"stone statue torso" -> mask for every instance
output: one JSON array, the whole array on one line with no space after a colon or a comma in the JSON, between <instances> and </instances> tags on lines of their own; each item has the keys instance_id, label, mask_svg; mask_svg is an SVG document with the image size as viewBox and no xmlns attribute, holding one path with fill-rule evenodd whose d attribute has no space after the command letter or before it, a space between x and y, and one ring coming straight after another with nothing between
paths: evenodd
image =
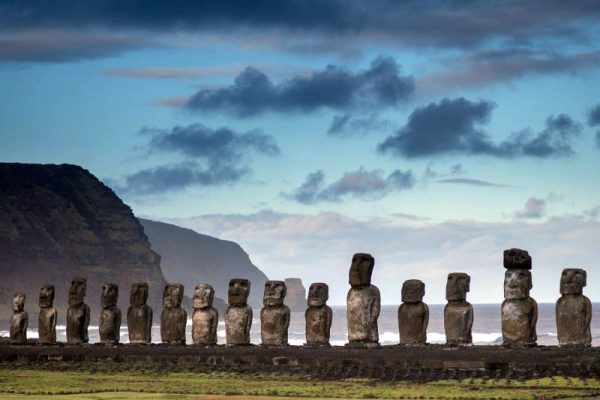
<instances>
[{"instance_id":1,"label":"stone statue torso","mask_svg":"<svg viewBox=\"0 0 600 400\"><path fill-rule=\"evenodd\" d=\"M527 297L528 298L513 300L505 300L502 304L501 310L502 332L504 342L508 344L510 343L533 344L537 339L536 331L537 315L537 304L533 298Z\"/></svg>"},{"instance_id":2,"label":"stone statue torso","mask_svg":"<svg viewBox=\"0 0 600 400\"><path fill-rule=\"evenodd\" d=\"M218 311L211 306L205 309L195 309L192 318L192 336L194 344L217 344Z\"/></svg>"},{"instance_id":3,"label":"stone statue torso","mask_svg":"<svg viewBox=\"0 0 600 400\"><path fill-rule=\"evenodd\" d=\"M54 307L49 307L47 308L41 308L39 313L38 322L38 339L40 343L56 343L56 333L57 311Z\"/></svg>"},{"instance_id":4,"label":"stone statue torso","mask_svg":"<svg viewBox=\"0 0 600 400\"><path fill-rule=\"evenodd\" d=\"M347 307L348 335L349 341L379 342L377 321L380 310L380 292L376 286L370 284L363 287L357 288L350 288L347 297Z\"/></svg>"},{"instance_id":5,"label":"stone statue torso","mask_svg":"<svg viewBox=\"0 0 600 400\"><path fill-rule=\"evenodd\" d=\"M401 344L422 344L426 343L426 330L428 323L428 306L422 302L417 303L404 303L400 305L398 312L400 339Z\"/></svg>"},{"instance_id":6,"label":"stone statue torso","mask_svg":"<svg viewBox=\"0 0 600 400\"><path fill-rule=\"evenodd\" d=\"M261 342L265 345L287 345L288 341L288 330L290 319L290 309L285 305L281 305L279 306L265 306L261 311Z\"/></svg>"},{"instance_id":7,"label":"stone statue torso","mask_svg":"<svg viewBox=\"0 0 600 400\"><path fill-rule=\"evenodd\" d=\"M591 335L590 324L592 312L592 308L590 300L585 295L564 295L556 302L556 316L558 340L560 345L578 344L591 345Z\"/></svg>"},{"instance_id":8,"label":"stone statue torso","mask_svg":"<svg viewBox=\"0 0 600 400\"><path fill-rule=\"evenodd\" d=\"M127 319L129 338L130 343L147 343L151 342L151 329L153 316L153 312L151 307L145 304L141 306L130 306L128 310Z\"/></svg>"},{"instance_id":9,"label":"stone statue torso","mask_svg":"<svg viewBox=\"0 0 600 400\"><path fill-rule=\"evenodd\" d=\"M120 339L121 311L115 307L114 308L102 309L100 319L99 327L99 331L100 339L102 343L118 343Z\"/></svg>"},{"instance_id":10,"label":"stone statue torso","mask_svg":"<svg viewBox=\"0 0 600 400\"><path fill-rule=\"evenodd\" d=\"M465 344L472 343L473 306L466 301L458 303L449 303L445 306L444 313L444 324L447 344Z\"/></svg>"},{"instance_id":11,"label":"stone statue torso","mask_svg":"<svg viewBox=\"0 0 600 400\"><path fill-rule=\"evenodd\" d=\"M19 344L26 343L27 339L27 335L26 331L28 326L28 313L23 311L13 313L10 323L10 342L12 343Z\"/></svg>"},{"instance_id":12,"label":"stone statue torso","mask_svg":"<svg viewBox=\"0 0 600 400\"><path fill-rule=\"evenodd\" d=\"M250 331L253 316L252 309L249 305L237 306L230 305L227 309L225 314L226 336L227 344L233 345L244 344L250 344Z\"/></svg>"},{"instance_id":13,"label":"stone statue torso","mask_svg":"<svg viewBox=\"0 0 600 400\"><path fill-rule=\"evenodd\" d=\"M322 344L328 343L330 338L330 330L332 319L332 311L330 307L326 305L316 307L308 307L305 313L306 331L306 339L308 344L314 343L317 344L321 343Z\"/></svg>"},{"instance_id":14,"label":"stone statue torso","mask_svg":"<svg viewBox=\"0 0 600 400\"><path fill-rule=\"evenodd\" d=\"M184 344L186 340L185 328L187 321L187 312L181 306L173 308L164 308L161 315L161 338L163 343Z\"/></svg>"},{"instance_id":15,"label":"stone statue torso","mask_svg":"<svg viewBox=\"0 0 600 400\"><path fill-rule=\"evenodd\" d=\"M90 316L90 310L88 305L84 303L78 305L69 307L67 313L67 327L66 331L67 335L67 341L69 344L88 343L88 328Z\"/></svg>"}]
</instances>

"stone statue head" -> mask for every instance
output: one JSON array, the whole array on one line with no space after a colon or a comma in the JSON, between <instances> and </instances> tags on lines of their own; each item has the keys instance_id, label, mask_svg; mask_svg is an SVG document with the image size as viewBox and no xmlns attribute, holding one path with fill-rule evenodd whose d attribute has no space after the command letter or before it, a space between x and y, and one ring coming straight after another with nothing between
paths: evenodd
<instances>
[{"instance_id":1,"label":"stone statue head","mask_svg":"<svg viewBox=\"0 0 600 400\"><path fill-rule=\"evenodd\" d=\"M245 279L231 279L229 283L228 294L228 301L229 305L246 305L247 301L250 291L251 285L249 280Z\"/></svg>"},{"instance_id":2,"label":"stone statue head","mask_svg":"<svg viewBox=\"0 0 600 400\"><path fill-rule=\"evenodd\" d=\"M13 301L13 311L16 312L22 312L24 309L25 298L25 294L20 292L18 292L14 294Z\"/></svg>"},{"instance_id":3,"label":"stone statue head","mask_svg":"<svg viewBox=\"0 0 600 400\"><path fill-rule=\"evenodd\" d=\"M307 302L309 306L319 307L325 305L328 299L328 285L324 283L312 283L309 289Z\"/></svg>"},{"instance_id":4,"label":"stone statue head","mask_svg":"<svg viewBox=\"0 0 600 400\"><path fill-rule=\"evenodd\" d=\"M69 291L69 302L68 300L70 306L78 306L84 302L84 298L86 294L87 282L87 278L75 278L71 281L71 285Z\"/></svg>"},{"instance_id":5,"label":"stone statue head","mask_svg":"<svg viewBox=\"0 0 600 400\"><path fill-rule=\"evenodd\" d=\"M349 284L354 287L367 285L371 283L371 277L374 266L374 258L370 254L362 253L355 253L352 259L352 262L349 273Z\"/></svg>"},{"instance_id":6,"label":"stone statue head","mask_svg":"<svg viewBox=\"0 0 600 400\"><path fill-rule=\"evenodd\" d=\"M470 276L465 273L450 273L448 275L446 289L446 299L449 301L454 301L465 300L470 289Z\"/></svg>"},{"instance_id":7,"label":"stone statue head","mask_svg":"<svg viewBox=\"0 0 600 400\"><path fill-rule=\"evenodd\" d=\"M215 292L212 286L208 284L200 284L195 287L193 301L193 309L200 309L210 307L212 306Z\"/></svg>"},{"instance_id":8,"label":"stone statue head","mask_svg":"<svg viewBox=\"0 0 600 400\"><path fill-rule=\"evenodd\" d=\"M401 291L402 301L406 303L416 303L421 302L425 294L425 285L421 280L412 279L404 282Z\"/></svg>"},{"instance_id":9,"label":"stone statue head","mask_svg":"<svg viewBox=\"0 0 600 400\"><path fill-rule=\"evenodd\" d=\"M184 288L183 284L168 284L164 286L163 297L163 304L164 308L176 308L180 306L183 298Z\"/></svg>"},{"instance_id":10,"label":"stone statue head","mask_svg":"<svg viewBox=\"0 0 600 400\"><path fill-rule=\"evenodd\" d=\"M54 285L46 284L48 285L45 285L41 286L40 290L39 299L39 307L42 308L48 308L53 306L55 291Z\"/></svg>"},{"instance_id":11,"label":"stone statue head","mask_svg":"<svg viewBox=\"0 0 600 400\"><path fill-rule=\"evenodd\" d=\"M529 292L532 287L532 280L531 271L527 269L507 269L505 273L504 286L504 298L508 300L522 299L529 297Z\"/></svg>"},{"instance_id":12,"label":"stone statue head","mask_svg":"<svg viewBox=\"0 0 600 400\"><path fill-rule=\"evenodd\" d=\"M145 305L147 300L149 291L148 284L145 282L137 282L132 284L130 294L130 302L131 306L139 307Z\"/></svg>"},{"instance_id":13,"label":"stone statue head","mask_svg":"<svg viewBox=\"0 0 600 400\"><path fill-rule=\"evenodd\" d=\"M118 299L118 291L119 293L118 285L111 283L102 285L101 298L101 307L105 309L115 307L117 303Z\"/></svg>"},{"instance_id":14,"label":"stone statue head","mask_svg":"<svg viewBox=\"0 0 600 400\"><path fill-rule=\"evenodd\" d=\"M560 293L564 295L569 294L582 294L583 290L587 283L587 275L585 270L572 268L567 268L562 271L560 283Z\"/></svg>"},{"instance_id":15,"label":"stone statue head","mask_svg":"<svg viewBox=\"0 0 600 400\"><path fill-rule=\"evenodd\" d=\"M264 306L274 306L283 305L284 299L287 292L287 288L284 281L274 281L270 280L265 283L263 302Z\"/></svg>"},{"instance_id":16,"label":"stone statue head","mask_svg":"<svg viewBox=\"0 0 600 400\"><path fill-rule=\"evenodd\" d=\"M503 260L504 268L509 269L519 269L532 270L532 260L528 252L525 250L514 248L503 251L504 255Z\"/></svg>"}]
</instances>

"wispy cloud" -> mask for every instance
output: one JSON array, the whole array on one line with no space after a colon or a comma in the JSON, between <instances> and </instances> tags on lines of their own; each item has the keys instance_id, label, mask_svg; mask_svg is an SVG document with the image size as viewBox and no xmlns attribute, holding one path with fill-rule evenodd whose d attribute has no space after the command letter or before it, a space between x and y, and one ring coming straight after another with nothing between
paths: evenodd
<instances>
[{"instance_id":1,"label":"wispy cloud","mask_svg":"<svg viewBox=\"0 0 600 400\"><path fill-rule=\"evenodd\" d=\"M467 178L449 178L445 179L437 180L436 183L451 184L456 184L476 186L489 187L511 187L511 185L503 184L496 183L482 180Z\"/></svg>"}]
</instances>

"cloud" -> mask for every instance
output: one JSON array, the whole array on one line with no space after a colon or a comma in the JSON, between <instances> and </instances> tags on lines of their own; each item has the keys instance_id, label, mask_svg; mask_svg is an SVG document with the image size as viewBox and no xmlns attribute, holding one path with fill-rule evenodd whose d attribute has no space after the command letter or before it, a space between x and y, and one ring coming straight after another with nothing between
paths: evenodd
<instances>
[{"instance_id":1,"label":"cloud","mask_svg":"<svg viewBox=\"0 0 600 400\"><path fill-rule=\"evenodd\" d=\"M528 76L533 75L559 73L567 73L572 74L590 68L600 66L600 51L594 51L568 55L552 52L521 48L510 48L498 50L487 50L476 52L471 52L448 59L442 60L443 65L450 66L445 71L425 76L418 81L418 90L425 92L434 92L483 86L491 83L502 82L508 82Z\"/></svg>"},{"instance_id":2,"label":"cloud","mask_svg":"<svg viewBox=\"0 0 600 400\"><path fill-rule=\"evenodd\" d=\"M362 219L352 218L342 214L330 212L311 214L282 213L270 210L249 214L215 214L168 221L208 234L240 243L249 254L253 262L273 280L297 275L305 282L324 282L330 284L330 304L344 304L348 288L347 275L352 255L357 252L369 252L377 259L372 281L381 291L383 304L401 304L399 287L404 280L412 278L421 279L427 284L426 303L443 304L447 274L456 271L468 272L472 277L469 301L476 303L501 303L503 299L502 288L504 269L502 265L502 250L514 247L527 249L533 257L534 288L531 295L539 302L554 302L557 295L556 289L562 268L568 265L580 265L584 268L593 268L597 261L597 239L600 235L600 221L592 218L557 217L527 221L513 219L503 222L450 221L437 223L401 220L395 217ZM600 293L600 279L588 281L589 294Z\"/></svg>"},{"instance_id":3,"label":"cloud","mask_svg":"<svg viewBox=\"0 0 600 400\"><path fill-rule=\"evenodd\" d=\"M600 126L600 104L597 105L591 109L588 115L588 124L593 127ZM595 139L597 147L599 147L600 149L600 129L596 134Z\"/></svg>"},{"instance_id":4,"label":"cloud","mask_svg":"<svg viewBox=\"0 0 600 400\"><path fill-rule=\"evenodd\" d=\"M450 178L446 179L442 179L435 182L437 183L452 184L458 184L475 186L490 187L510 187L510 185L494 183L492 182L482 180L466 178Z\"/></svg>"},{"instance_id":5,"label":"cloud","mask_svg":"<svg viewBox=\"0 0 600 400\"><path fill-rule=\"evenodd\" d=\"M400 75L400 66L392 58L386 57L375 58L367 70L356 73L349 72L340 67L329 65L325 69L306 76L299 76L274 84L266 74L256 68L248 67L236 77L233 85L216 89L202 89L190 98L186 105L187 109L198 112L213 111L220 111L232 113L240 117L251 117L268 111L279 112L309 112L324 108L340 110L394 106L404 102L414 91L413 78Z\"/></svg>"},{"instance_id":6,"label":"cloud","mask_svg":"<svg viewBox=\"0 0 600 400\"><path fill-rule=\"evenodd\" d=\"M76 61L114 56L129 50L151 47L157 44L148 39L137 35L97 31L76 32L67 30L49 31L34 30L22 33L10 33L2 35L0 29L0 62L57 62Z\"/></svg>"},{"instance_id":7,"label":"cloud","mask_svg":"<svg viewBox=\"0 0 600 400\"><path fill-rule=\"evenodd\" d=\"M171 129L143 128L140 133L149 139L147 146L149 156L155 153L172 153L184 158L182 162L147 168L124 177L122 182L111 181L114 188L118 193L135 195L152 194L159 194L164 192L181 190L191 186L214 186L235 183L251 172L250 168L244 165L251 154L267 155L272 157L280 154L280 150L272 137L264 134L258 130L240 133L225 127L213 130L199 123L183 127L177 126Z\"/></svg>"},{"instance_id":8,"label":"cloud","mask_svg":"<svg viewBox=\"0 0 600 400\"><path fill-rule=\"evenodd\" d=\"M523 219L537 219L541 218L545 215L546 209L546 200L535 197L530 197L526 202L523 209L515 213L515 217Z\"/></svg>"},{"instance_id":9,"label":"cloud","mask_svg":"<svg viewBox=\"0 0 600 400\"><path fill-rule=\"evenodd\" d=\"M187 96L176 96L174 97L168 97L156 99L148 103L151 105L167 107L174 107L178 108L184 106L190 98Z\"/></svg>"},{"instance_id":10,"label":"cloud","mask_svg":"<svg viewBox=\"0 0 600 400\"><path fill-rule=\"evenodd\" d=\"M432 103L414 110L408 118L408 123L394 134L378 145L378 152L383 153L390 153L395 156L410 158L452 154L475 155L485 155L502 158L533 157L543 158L567 156L574 153L570 142L579 135L581 127L567 115L550 116L546 121L546 128L536 134L527 129L515 133L499 144L494 143L481 127L489 121L494 104L484 100L473 102L461 97L456 99L444 99L438 103Z\"/></svg>"},{"instance_id":11,"label":"cloud","mask_svg":"<svg viewBox=\"0 0 600 400\"><path fill-rule=\"evenodd\" d=\"M93 29L122 32L145 33L150 36L193 34L203 39L213 35L251 44L266 36L271 38L270 42L281 48L306 52L331 52L348 54L372 44L391 44L396 46L417 48L434 47L472 48L492 43L584 43L594 41L593 28L598 23L600 10L596 1L579 1L574 4L557 1L551 2L452 2L427 1L417 2L397 2L389 0L374 0L366 4L360 0L281 0L276 2L261 0L250 3L236 0L204 1L181 0L174 2L154 2L151 7L142 0L87 1L75 7L67 0L47 2L34 0L3 1L0 17L0 28L13 31L25 31L35 27L48 30L69 28L77 32Z\"/></svg>"},{"instance_id":12,"label":"cloud","mask_svg":"<svg viewBox=\"0 0 600 400\"><path fill-rule=\"evenodd\" d=\"M296 189L289 193L281 193L285 197L291 199L303 204L312 204L325 201L334 202L338 202L347 197L359 198L368 200L379 198L391 192L404 190L412 188L416 182L412 171L407 171L395 170L385 178L382 170L377 170L367 171L362 168L360 170L345 173L340 179L328 185L325 185L325 176L323 172L319 170L309 174L301 185Z\"/></svg>"},{"instance_id":13,"label":"cloud","mask_svg":"<svg viewBox=\"0 0 600 400\"><path fill-rule=\"evenodd\" d=\"M372 132L376 132L385 131L393 127L393 123L387 119L380 119L376 113L371 113L367 118L353 118L351 114L345 112L345 114L334 116L327 133L331 135L348 136L356 134L364 134Z\"/></svg>"}]
</instances>

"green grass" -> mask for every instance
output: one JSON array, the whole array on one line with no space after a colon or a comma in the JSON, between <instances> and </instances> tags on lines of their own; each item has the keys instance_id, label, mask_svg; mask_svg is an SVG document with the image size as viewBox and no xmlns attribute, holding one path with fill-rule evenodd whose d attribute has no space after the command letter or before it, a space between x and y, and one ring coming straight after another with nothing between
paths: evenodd
<instances>
[{"instance_id":1,"label":"green grass","mask_svg":"<svg viewBox=\"0 0 600 400\"><path fill-rule=\"evenodd\" d=\"M0 398L7 400L26 399L199 399L241 399L251 397L255 400L281 398L392 399L434 399L438 400L455 399L533 399L542 394L548 399L579 399L600 397L600 381L569 378L541 378L522 382L518 381L469 379L463 380L437 381L426 383L396 382L385 382L367 379L351 379L331 381L311 380L304 378L264 374L258 376L238 375L231 373L209 373L133 371L106 372L76 371L52 371L23 368L13 369L6 365L0 368Z\"/></svg>"}]
</instances>

